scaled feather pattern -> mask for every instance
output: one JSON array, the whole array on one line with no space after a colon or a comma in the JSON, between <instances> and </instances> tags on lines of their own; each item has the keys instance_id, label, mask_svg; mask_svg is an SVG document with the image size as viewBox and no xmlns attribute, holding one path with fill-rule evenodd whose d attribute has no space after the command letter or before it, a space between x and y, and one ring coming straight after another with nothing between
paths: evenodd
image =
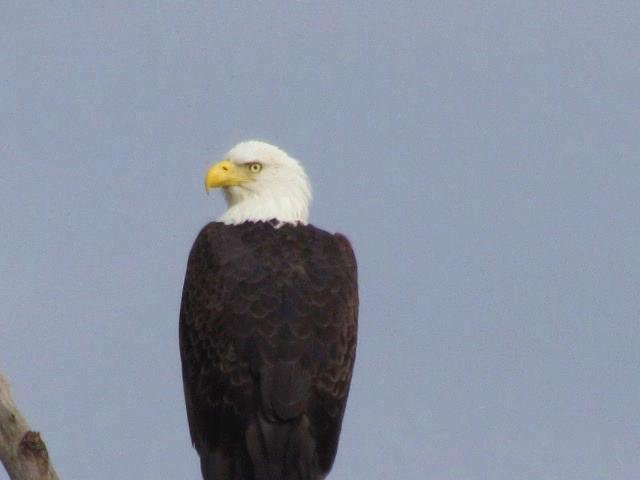
<instances>
[{"instance_id":1,"label":"scaled feather pattern","mask_svg":"<svg viewBox=\"0 0 640 480\"><path fill-rule=\"evenodd\" d=\"M349 241L342 235L329 233L311 225L259 221L231 225L215 222L206 225L196 239L189 257L180 312L180 344L185 398L192 441L200 456L204 480L319 480L327 475L334 461L355 360L358 304L356 261Z\"/></svg>"}]
</instances>

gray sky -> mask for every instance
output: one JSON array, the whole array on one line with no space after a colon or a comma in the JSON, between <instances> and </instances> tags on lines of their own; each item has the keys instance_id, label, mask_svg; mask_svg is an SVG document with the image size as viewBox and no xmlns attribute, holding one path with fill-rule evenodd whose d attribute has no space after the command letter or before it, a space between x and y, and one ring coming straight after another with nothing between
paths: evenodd
<instances>
[{"instance_id":1,"label":"gray sky","mask_svg":"<svg viewBox=\"0 0 640 480\"><path fill-rule=\"evenodd\" d=\"M303 161L314 184L313 224L349 235L359 259L361 307L358 360L333 479L537 480L640 479L640 241L640 28L639 2L562 2L518 1L466 2L189 2L48 2L6 1L0 16L0 269L0 369L10 377L17 400L34 427L42 431L62 479L198 478L198 461L189 443L179 367L177 319L187 253L200 227L223 212L222 196L203 194L203 171L237 141L258 137L276 143Z\"/></svg>"}]
</instances>

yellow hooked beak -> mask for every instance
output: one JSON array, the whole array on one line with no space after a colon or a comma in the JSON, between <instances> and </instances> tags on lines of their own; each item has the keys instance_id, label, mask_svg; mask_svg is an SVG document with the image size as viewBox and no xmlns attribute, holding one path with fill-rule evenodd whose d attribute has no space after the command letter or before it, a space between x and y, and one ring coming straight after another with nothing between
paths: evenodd
<instances>
[{"instance_id":1,"label":"yellow hooked beak","mask_svg":"<svg viewBox=\"0 0 640 480\"><path fill-rule=\"evenodd\" d=\"M208 193L211 188L237 186L249 180L247 173L243 168L237 166L229 160L224 160L210 167L205 176L205 188Z\"/></svg>"}]
</instances>

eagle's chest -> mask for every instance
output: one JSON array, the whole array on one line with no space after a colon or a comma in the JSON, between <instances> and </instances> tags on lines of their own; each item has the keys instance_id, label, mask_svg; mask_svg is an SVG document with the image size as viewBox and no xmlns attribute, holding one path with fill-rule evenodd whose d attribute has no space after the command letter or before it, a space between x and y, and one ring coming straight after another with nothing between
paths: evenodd
<instances>
[{"instance_id":1,"label":"eagle's chest","mask_svg":"<svg viewBox=\"0 0 640 480\"><path fill-rule=\"evenodd\" d=\"M259 283L266 281L283 287L287 285L295 285L302 286L309 278L309 274L314 268L312 255L308 248L302 245L274 242L264 245L246 245L229 266L238 269L247 280Z\"/></svg>"}]
</instances>

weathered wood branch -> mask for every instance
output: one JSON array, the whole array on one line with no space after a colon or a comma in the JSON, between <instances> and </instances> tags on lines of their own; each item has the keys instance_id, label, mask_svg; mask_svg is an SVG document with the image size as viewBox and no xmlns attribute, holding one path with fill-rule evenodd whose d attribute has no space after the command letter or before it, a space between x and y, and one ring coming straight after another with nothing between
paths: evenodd
<instances>
[{"instance_id":1,"label":"weathered wood branch","mask_svg":"<svg viewBox=\"0 0 640 480\"><path fill-rule=\"evenodd\" d=\"M12 480L58 480L58 477L51 464L46 446L39 433L31 430L25 419L19 411L13 400L7 380L0 373L0 459Z\"/></svg>"}]
</instances>

